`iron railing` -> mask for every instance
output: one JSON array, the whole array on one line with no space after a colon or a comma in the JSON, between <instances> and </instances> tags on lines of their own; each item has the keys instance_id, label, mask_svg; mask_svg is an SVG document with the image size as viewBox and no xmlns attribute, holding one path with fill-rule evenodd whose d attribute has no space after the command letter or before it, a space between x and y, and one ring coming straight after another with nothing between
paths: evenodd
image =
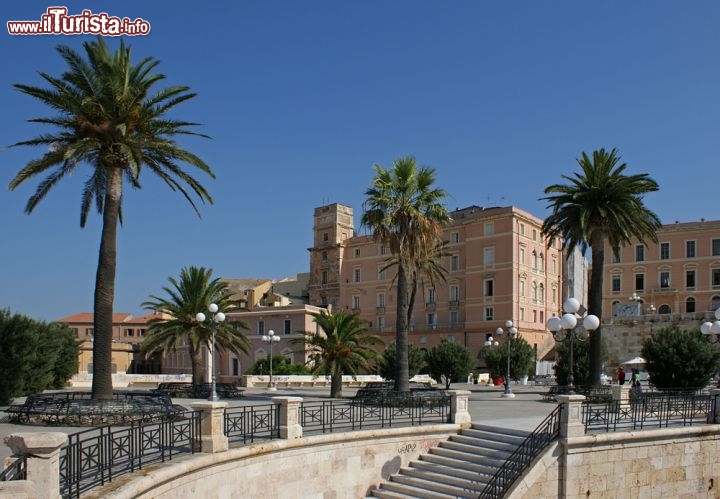
<instances>
[{"instance_id":1,"label":"iron railing","mask_svg":"<svg viewBox=\"0 0 720 499\"><path fill-rule=\"evenodd\" d=\"M560 431L560 419L563 406L559 404L520 445L494 474L479 496L482 499L486 498L497 499L502 498L514 483L525 471L540 453L553 441L558 438Z\"/></svg>"},{"instance_id":2,"label":"iron railing","mask_svg":"<svg viewBox=\"0 0 720 499\"><path fill-rule=\"evenodd\" d=\"M582 417L586 432L608 432L620 430L640 430L650 428L661 428L671 426L688 426L707 423L712 412L713 397L706 393L673 393L653 392L634 397L627 401L614 401L606 403L583 403Z\"/></svg>"},{"instance_id":3,"label":"iron railing","mask_svg":"<svg viewBox=\"0 0 720 499\"><path fill-rule=\"evenodd\" d=\"M224 417L224 428L225 434L228 438L229 443L234 444L243 444L250 443L260 440L269 440L275 438L279 438L279 414L280 406L275 404L266 404L268 405L246 406L226 409Z\"/></svg>"},{"instance_id":4,"label":"iron railing","mask_svg":"<svg viewBox=\"0 0 720 499\"><path fill-rule=\"evenodd\" d=\"M104 426L68 435L70 443L61 450L59 462L60 474L60 493L65 498L74 498L91 489L105 484L120 476L131 473L151 464L171 460L175 455L183 453L194 453L200 451L201 413L189 411L158 423L133 423L128 426Z\"/></svg>"},{"instance_id":5,"label":"iron railing","mask_svg":"<svg viewBox=\"0 0 720 499\"><path fill-rule=\"evenodd\" d=\"M350 431L366 429L411 426L429 424L442 424L450 422L450 396L442 395L428 400L421 397L407 397L403 399L402 403L364 402L343 399L302 403L300 409L300 423L303 428L303 434L329 433L337 431Z\"/></svg>"},{"instance_id":6,"label":"iron railing","mask_svg":"<svg viewBox=\"0 0 720 499\"><path fill-rule=\"evenodd\" d=\"M27 456L21 456L15 460L0 473L0 482L4 481L27 480Z\"/></svg>"}]
</instances>

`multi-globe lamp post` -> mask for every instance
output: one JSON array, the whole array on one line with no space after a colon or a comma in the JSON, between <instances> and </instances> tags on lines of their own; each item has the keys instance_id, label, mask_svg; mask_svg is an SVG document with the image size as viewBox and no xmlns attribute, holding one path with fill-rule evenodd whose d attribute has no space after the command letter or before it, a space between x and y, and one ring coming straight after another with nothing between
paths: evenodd
<instances>
[{"instance_id":1,"label":"multi-globe lamp post","mask_svg":"<svg viewBox=\"0 0 720 499\"><path fill-rule=\"evenodd\" d=\"M280 337L276 336L273 330L269 330L267 335L262 335L262 341L269 344L270 353L269 364L269 378L268 391L276 391L273 381L273 344L280 341Z\"/></svg>"},{"instance_id":2,"label":"multi-globe lamp post","mask_svg":"<svg viewBox=\"0 0 720 499\"><path fill-rule=\"evenodd\" d=\"M716 320L712 322L705 322L700 326L701 331L704 335L713 336L713 339L709 340L713 343L720 343L720 307L714 313Z\"/></svg>"},{"instance_id":3,"label":"multi-globe lamp post","mask_svg":"<svg viewBox=\"0 0 720 499\"><path fill-rule=\"evenodd\" d=\"M517 335L518 331L513 325L512 319L505 322L505 326L507 329L508 337L507 342L508 346L507 357L507 366L506 375L504 381L505 388L502 397L505 398L514 398L515 394L511 392L510 383L510 368L511 346L511 341L513 337ZM501 326L496 329L496 335L501 336L505 332Z\"/></svg>"},{"instance_id":4,"label":"multi-globe lamp post","mask_svg":"<svg viewBox=\"0 0 720 499\"><path fill-rule=\"evenodd\" d=\"M212 302L208 307L208 311L210 312L211 342L211 353L210 357L211 371L211 393L208 400L215 402L219 400L216 390L216 361L215 352L216 348L215 339L217 325L225 321L225 314L219 311L218 305ZM206 315L202 312L198 312L195 318L199 323L203 323L206 319Z\"/></svg>"},{"instance_id":5,"label":"multi-globe lamp post","mask_svg":"<svg viewBox=\"0 0 720 499\"><path fill-rule=\"evenodd\" d=\"M579 316L578 315L581 306L578 300L574 298L568 298L563 304L564 313L562 317L551 317L547 322L547 329L552 332L554 337L561 330L565 331L565 336L569 343L569 364L567 382L568 393L574 394L574 347L573 343L574 335L574 328L576 327ZM594 315L586 315L582 317L584 329L590 332L595 330L600 326L600 321L598 317Z\"/></svg>"}]
</instances>

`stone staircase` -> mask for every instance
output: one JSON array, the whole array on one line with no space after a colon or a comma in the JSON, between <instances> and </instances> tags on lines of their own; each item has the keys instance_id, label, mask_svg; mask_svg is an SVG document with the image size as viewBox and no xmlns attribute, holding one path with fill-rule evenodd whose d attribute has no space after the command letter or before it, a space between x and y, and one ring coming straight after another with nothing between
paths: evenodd
<instances>
[{"instance_id":1,"label":"stone staircase","mask_svg":"<svg viewBox=\"0 0 720 499\"><path fill-rule=\"evenodd\" d=\"M381 499L420 498L425 499L476 498L497 470L530 433L525 431L474 424L471 428L463 430L422 455L415 461L410 462L408 467L404 467L374 490L366 497Z\"/></svg>"}]
</instances>

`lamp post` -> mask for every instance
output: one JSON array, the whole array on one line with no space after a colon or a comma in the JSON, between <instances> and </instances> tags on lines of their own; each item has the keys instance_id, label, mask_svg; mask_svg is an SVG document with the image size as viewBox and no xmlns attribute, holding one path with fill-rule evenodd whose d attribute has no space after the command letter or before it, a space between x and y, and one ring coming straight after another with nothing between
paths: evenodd
<instances>
[{"instance_id":1,"label":"lamp post","mask_svg":"<svg viewBox=\"0 0 720 499\"><path fill-rule=\"evenodd\" d=\"M215 337L217 324L224 322L226 317L224 313L219 311L218 305L212 303L208 306L208 310L212 315L210 316L211 338L211 353L210 357L211 371L211 393L209 399L207 400L215 402L219 400L216 390L216 366L215 349L216 351ZM196 319L200 324L206 320L206 315L199 311L196 315Z\"/></svg>"},{"instance_id":2,"label":"lamp post","mask_svg":"<svg viewBox=\"0 0 720 499\"><path fill-rule=\"evenodd\" d=\"M504 323L507 329L508 336L507 345L508 343L507 362L507 366L506 375L504 381L505 388L501 398L514 398L515 394L511 392L510 383L510 367L511 345L512 337L518 333L517 328L513 326L512 320L508 320ZM496 333L499 337L505 332L501 326L496 329Z\"/></svg>"},{"instance_id":3,"label":"lamp post","mask_svg":"<svg viewBox=\"0 0 720 499\"><path fill-rule=\"evenodd\" d=\"M574 331L579 317L577 313L580 309L580 304L578 300L574 298L568 298L563 304L563 308L565 312L561 318L555 317L551 317L547 323L547 329L552 332L554 337L560 330L566 331L565 336L569 343L569 350L568 391L569 394L574 394L574 347L573 343L574 337ZM600 324L598 317L594 315L587 315L583 317L583 327L588 331L592 331L598 328Z\"/></svg>"},{"instance_id":4,"label":"lamp post","mask_svg":"<svg viewBox=\"0 0 720 499\"><path fill-rule=\"evenodd\" d=\"M720 343L720 307L714 313L716 320L713 322L706 322L701 325L701 332L706 335L710 336L711 335L715 337L709 341L713 343Z\"/></svg>"},{"instance_id":5,"label":"lamp post","mask_svg":"<svg viewBox=\"0 0 720 499\"><path fill-rule=\"evenodd\" d=\"M269 344L270 351L269 366L269 370L270 374L268 387L269 391L276 391L276 388L273 383L273 344L281 340L277 335L276 337L273 330L269 330L267 335L262 335L262 341Z\"/></svg>"}]
</instances>

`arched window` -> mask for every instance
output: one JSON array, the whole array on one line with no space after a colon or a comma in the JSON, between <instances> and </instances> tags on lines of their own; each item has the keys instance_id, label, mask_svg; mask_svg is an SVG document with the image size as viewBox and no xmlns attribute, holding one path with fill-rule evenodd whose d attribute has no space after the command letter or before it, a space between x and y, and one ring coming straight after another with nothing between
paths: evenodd
<instances>
[{"instance_id":1,"label":"arched window","mask_svg":"<svg viewBox=\"0 0 720 499\"><path fill-rule=\"evenodd\" d=\"M538 256L536 251L533 251L532 256L532 266L533 270L537 270L538 268Z\"/></svg>"},{"instance_id":2,"label":"arched window","mask_svg":"<svg viewBox=\"0 0 720 499\"><path fill-rule=\"evenodd\" d=\"M545 293L544 284L541 283L539 286L539 297L540 303L544 303L545 299Z\"/></svg>"},{"instance_id":3,"label":"arched window","mask_svg":"<svg viewBox=\"0 0 720 499\"><path fill-rule=\"evenodd\" d=\"M671 313L671 309L669 305L664 304L659 307L658 312L660 314L669 314Z\"/></svg>"},{"instance_id":4,"label":"arched window","mask_svg":"<svg viewBox=\"0 0 720 499\"><path fill-rule=\"evenodd\" d=\"M686 313L694 313L696 310L696 303L694 298L690 297L686 299L685 308Z\"/></svg>"},{"instance_id":5,"label":"arched window","mask_svg":"<svg viewBox=\"0 0 720 499\"><path fill-rule=\"evenodd\" d=\"M720 308L720 296L713 296L711 300L711 310L714 311Z\"/></svg>"},{"instance_id":6,"label":"arched window","mask_svg":"<svg viewBox=\"0 0 720 499\"><path fill-rule=\"evenodd\" d=\"M539 268L541 272L544 272L545 269L544 264L544 257L542 253L539 256Z\"/></svg>"},{"instance_id":7,"label":"arched window","mask_svg":"<svg viewBox=\"0 0 720 499\"><path fill-rule=\"evenodd\" d=\"M536 302L538 298L538 292L537 283L533 282L532 287L532 298L534 302Z\"/></svg>"}]
</instances>

